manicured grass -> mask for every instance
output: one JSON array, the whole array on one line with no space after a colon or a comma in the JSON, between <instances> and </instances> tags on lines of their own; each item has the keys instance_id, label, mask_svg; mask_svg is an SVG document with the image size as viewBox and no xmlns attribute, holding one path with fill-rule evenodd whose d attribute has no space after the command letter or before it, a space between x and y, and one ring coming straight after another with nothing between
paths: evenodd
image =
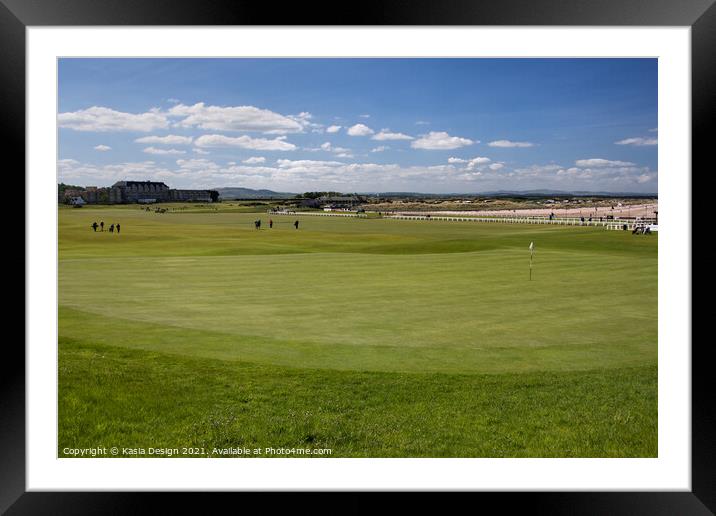
<instances>
[{"instance_id":1,"label":"manicured grass","mask_svg":"<svg viewBox=\"0 0 716 516\"><path fill-rule=\"evenodd\" d=\"M219 204L217 211L177 210L159 215L133 206L59 211L60 448L98 442L127 446L309 446L333 448L333 456L656 456L657 235L639 236L596 228L315 217L292 217L240 213ZM122 223L122 234L92 233L91 222ZM532 281L528 281L529 241L537 245ZM255 231L252 221L261 216L263 228ZM289 224L297 218L301 220L298 231Z\"/></svg>"}]
</instances>

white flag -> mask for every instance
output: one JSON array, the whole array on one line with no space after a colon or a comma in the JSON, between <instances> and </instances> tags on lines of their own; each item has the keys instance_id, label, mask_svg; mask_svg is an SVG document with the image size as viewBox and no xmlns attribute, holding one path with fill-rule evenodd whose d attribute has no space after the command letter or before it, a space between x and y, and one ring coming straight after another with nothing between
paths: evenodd
<instances>
[{"instance_id":1,"label":"white flag","mask_svg":"<svg viewBox=\"0 0 716 516\"><path fill-rule=\"evenodd\" d=\"M534 247L534 243L532 242L531 241L529 248L531 252L533 251Z\"/></svg>"}]
</instances>

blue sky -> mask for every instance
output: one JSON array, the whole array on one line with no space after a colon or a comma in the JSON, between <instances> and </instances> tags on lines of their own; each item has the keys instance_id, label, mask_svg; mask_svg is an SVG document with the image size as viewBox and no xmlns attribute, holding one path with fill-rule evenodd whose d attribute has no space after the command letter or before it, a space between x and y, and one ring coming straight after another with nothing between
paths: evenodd
<instances>
[{"instance_id":1,"label":"blue sky","mask_svg":"<svg viewBox=\"0 0 716 516\"><path fill-rule=\"evenodd\" d=\"M483 191L543 189L657 193L657 59L61 59L59 63L59 182L106 187L119 180L160 180L177 189L237 186L295 192L330 190L349 192L397 191L478 193Z\"/></svg>"}]
</instances>

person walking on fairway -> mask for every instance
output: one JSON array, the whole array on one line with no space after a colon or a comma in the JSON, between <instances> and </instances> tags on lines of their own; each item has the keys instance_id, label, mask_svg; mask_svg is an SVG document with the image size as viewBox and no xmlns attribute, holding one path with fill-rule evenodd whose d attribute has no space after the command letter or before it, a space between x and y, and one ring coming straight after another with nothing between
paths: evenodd
<instances>
[{"instance_id":1,"label":"person walking on fairway","mask_svg":"<svg viewBox=\"0 0 716 516\"><path fill-rule=\"evenodd\" d=\"M101 231L104 231L104 222L102 221L101 220L100 225Z\"/></svg>"},{"instance_id":2,"label":"person walking on fairway","mask_svg":"<svg viewBox=\"0 0 716 516\"><path fill-rule=\"evenodd\" d=\"M116 225L116 229L118 235L120 232L120 224L118 223Z\"/></svg>"},{"instance_id":3,"label":"person walking on fairway","mask_svg":"<svg viewBox=\"0 0 716 516\"><path fill-rule=\"evenodd\" d=\"M90 226L93 228L94 232L98 231L97 230L98 225L96 221Z\"/></svg>"},{"instance_id":4,"label":"person walking on fairway","mask_svg":"<svg viewBox=\"0 0 716 516\"><path fill-rule=\"evenodd\" d=\"M113 233L114 229L114 224L111 224L109 228L109 232L112 233Z\"/></svg>"},{"instance_id":5,"label":"person walking on fairway","mask_svg":"<svg viewBox=\"0 0 716 516\"><path fill-rule=\"evenodd\" d=\"M273 222L272 219L270 219L269 224L270 230L273 226Z\"/></svg>"},{"instance_id":6,"label":"person walking on fairway","mask_svg":"<svg viewBox=\"0 0 716 516\"><path fill-rule=\"evenodd\" d=\"M299 222L297 219L294 223L295 229L298 229L299 223Z\"/></svg>"}]
</instances>

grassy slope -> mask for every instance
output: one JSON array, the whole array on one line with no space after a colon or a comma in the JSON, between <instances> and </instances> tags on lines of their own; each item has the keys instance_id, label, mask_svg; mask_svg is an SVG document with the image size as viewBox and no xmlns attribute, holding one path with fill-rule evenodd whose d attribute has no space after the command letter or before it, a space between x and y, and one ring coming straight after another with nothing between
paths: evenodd
<instances>
[{"instance_id":1,"label":"grassy slope","mask_svg":"<svg viewBox=\"0 0 716 516\"><path fill-rule=\"evenodd\" d=\"M61 339L60 388L60 451L63 446L205 447L209 453L211 447L302 447L331 448L334 456L590 457L653 456L656 452L656 367L553 373L508 373L496 375L421 373L384 373L297 369L138 351Z\"/></svg>"},{"instance_id":2,"label":"grassy slope","mask_svg":"<svg viewBox=\"0 0 716 516\"><path fill-rule=\"evenodd\" d=\"M223 212L158 214L124 208L60 210L60 446L119 439L141 445L153 436L170 445L215 443L330 446L336 455L569 456L656 455L656 238L582 228L303 217L301 230L294 231L286 217L274 217L275 230L255 231L250 222L258 216ZM122 235L92 234L88 225L99 217L123 223ZM526 281L526 245L533 239L538 247L534 282Z\"/></svg>"}]
</instances>

